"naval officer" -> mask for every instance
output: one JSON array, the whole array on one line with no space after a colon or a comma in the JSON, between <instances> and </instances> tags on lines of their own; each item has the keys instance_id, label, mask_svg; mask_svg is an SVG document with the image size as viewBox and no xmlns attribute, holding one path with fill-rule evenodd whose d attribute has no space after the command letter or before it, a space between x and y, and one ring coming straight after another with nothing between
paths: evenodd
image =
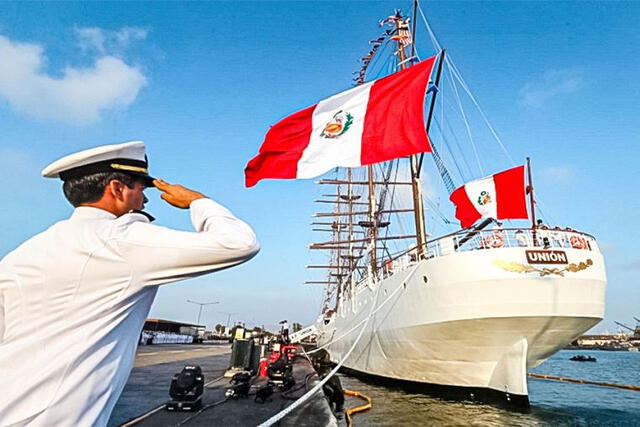
<instances>
[{"instance_id":1,"label":"naval officer","mask_svg":"<svg viewBox=\"0 0 640 427\"><path fill-rule=\"evenodd\" d=\"M134 360L138 339L159 285L205 274L245 262L258 252L259 245L251 228L218 203L198 192L148 176L144 142L133 142L98 147L67 156L49 165L42 172L45 177L62 179L65 196L75 208L70 218L59 222L25 242L0 261L0 426L104 426L125 384ZM149 216L141 212L147 199L142 191L151 184L160 190L162 199L175 207L189 209L194 232L179 231L151 224Z\"/></svg>"}]
</instances>

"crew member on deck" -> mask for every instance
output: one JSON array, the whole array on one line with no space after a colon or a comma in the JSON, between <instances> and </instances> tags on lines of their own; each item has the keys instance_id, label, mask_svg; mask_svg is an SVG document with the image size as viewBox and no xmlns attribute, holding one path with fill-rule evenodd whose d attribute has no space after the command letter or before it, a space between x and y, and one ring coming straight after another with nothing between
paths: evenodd
<instances>
[{"instance_id":1,"label":"crew member on deck","mask_svg":"<svg viewBox=\"0 0 640 427\"><path fill-rule=\"evenodd\" d=\"M289 329L288 322L286 319L280 322L281 326L281 339L284 344L290 344L289 333Z\"/></svg>"},{"instance_id":2,"label":"crew member on deck","mask_svg":"<svg viewBox=\"0 0 640 427\"><path fill-rule=\"evenodd\" d=\"M70 218L59 222L26 241L0 261L0 378L3 392L0 401L0 425L56 426L105 426L126 382L133 363L141 330L160 285L212 272L245 262L258 252L259 246L252 229L222 206L198 192L148 176L144 142L133 142L97 147L64 157L45 168L42 173L45 177L62 179L65 196L75 208ZM152 218L141 211L147 199L142 191L153 185L161 191L161 198L173 206L189 210L195 232L179 231L151 224Z\"/></svg>"}]
</instances>

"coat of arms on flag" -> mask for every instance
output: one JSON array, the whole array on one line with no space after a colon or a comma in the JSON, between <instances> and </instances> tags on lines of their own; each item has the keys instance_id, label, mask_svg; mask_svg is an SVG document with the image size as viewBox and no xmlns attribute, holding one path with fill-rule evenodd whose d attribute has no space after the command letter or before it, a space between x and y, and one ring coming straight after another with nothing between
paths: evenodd
<instances>
[{"instance_id":1,"label":"coat of arms on flag","mask_svg":"<svg viewBox=\"0 0 640 427\"><path fill-rule=\"evenodd\" d=\"M353 122L353 116L348 112L344 112L343 110L339 110L333 117L325 126L320 135L320 136L331 139L337 138L343 134L348 131Z\"/></svg>"}]
</instances>

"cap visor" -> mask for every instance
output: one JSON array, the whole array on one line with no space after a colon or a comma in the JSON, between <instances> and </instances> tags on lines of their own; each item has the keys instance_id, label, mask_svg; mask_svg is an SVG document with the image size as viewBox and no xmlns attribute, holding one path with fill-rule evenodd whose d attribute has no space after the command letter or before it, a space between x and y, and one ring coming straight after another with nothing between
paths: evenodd
<instances>
[{"instance_id":1,"label":"cap visor","mask_svg":"<svg viewBox=\"0 0 640 427\"><path fill-rule=\"evenodd\" d=\"M144 176L144 182L147 187L155 187L154 183L153 182L156 178L146 175L148 176Z\"/></svg>"}]
</instances>

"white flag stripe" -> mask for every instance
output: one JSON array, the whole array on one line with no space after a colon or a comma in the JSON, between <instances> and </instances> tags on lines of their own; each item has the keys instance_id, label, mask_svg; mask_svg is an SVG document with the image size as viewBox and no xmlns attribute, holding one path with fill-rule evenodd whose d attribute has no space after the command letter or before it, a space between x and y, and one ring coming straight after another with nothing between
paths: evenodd
<instances>
[{"instance_id":1,"label":"white flag stripe","mask_svg":"<svg viewBox=\"0 0 640 427\"><path fill-rule=\"evenodd\" d=\"M492 176L468 183L464 187L466 194L470 201L483 218L497 218L497 213L496 192L495 183Z\"/></svg>"},{"instance_id":2,"label":"white flag stripe","mask_svg":"<svg viewBox=\"0 0 640 427\"><path fill-rule=\"evenodd\" d=\"M312 131L309 144L305 149L297 165L297 178L311 178L322 174L335 167L356 167L361 165L361 142L370 90L374 82L370 82L338 94L319 102L314 111L312 119ZM340 110L344 115L349 114L352 118L352 122L345 132L334 138L328 138L322 135L325 128Z\"/></svg>"}]
</instances>

